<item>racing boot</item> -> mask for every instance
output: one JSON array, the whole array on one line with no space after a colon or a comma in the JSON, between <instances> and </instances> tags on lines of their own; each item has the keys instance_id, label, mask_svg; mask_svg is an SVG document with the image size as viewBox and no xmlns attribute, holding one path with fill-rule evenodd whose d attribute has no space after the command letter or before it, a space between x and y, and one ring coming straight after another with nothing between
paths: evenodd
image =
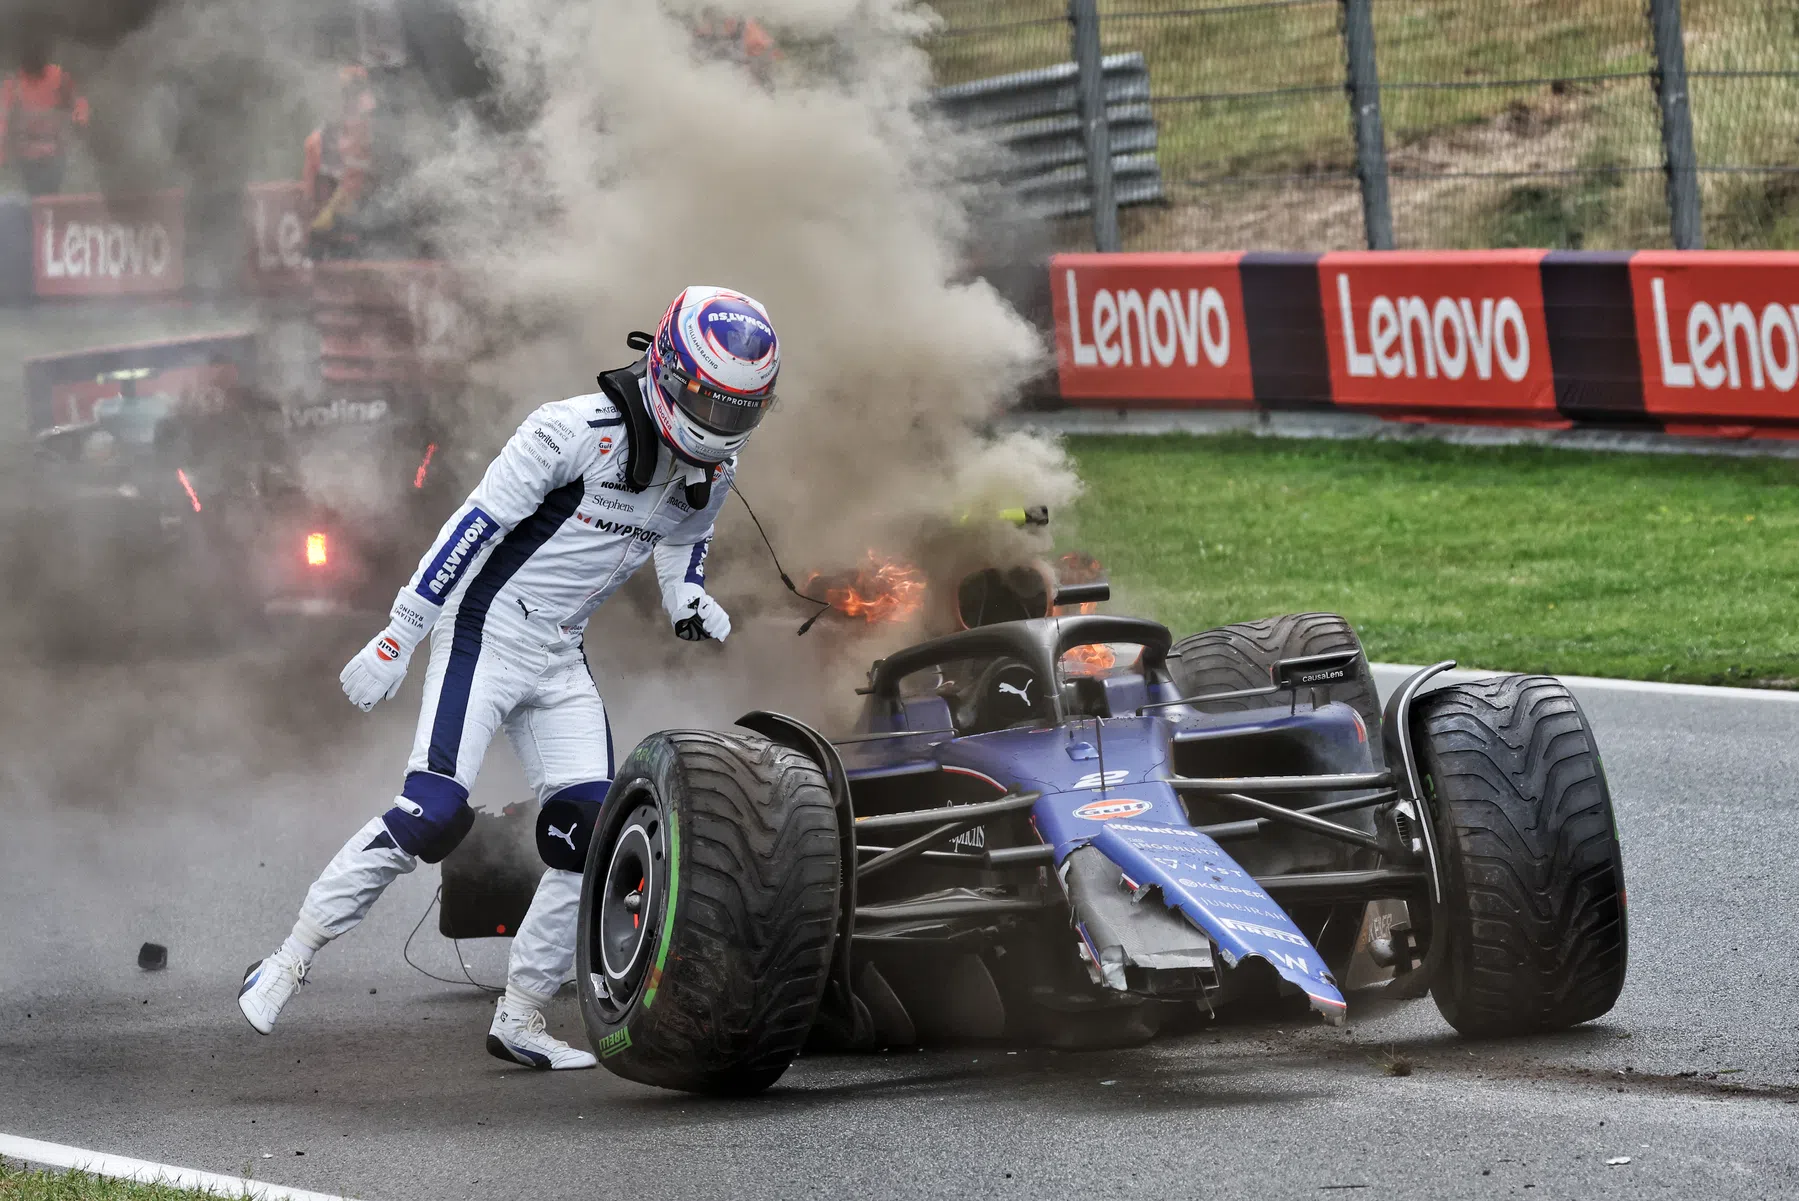
<instances>
[{"instance_id":1,"label":"racing boot","mask_svg":"<svg viewBox=\"0 0 1799 1201\"><path fill-rule=\"evenodd\" d=\"M576 1070L596 1067L597 1060L591 1053L572 1047L549 1034L541 1010L534 1005L521 1002L510 994L500 999L486 1041L487 1050L495 1057L539 1070Z\"/></svg>"},{"instance_id":2,"label":"racing boot","mask_svg":"<svg viewBox=\"0 0 1799 1201\"><path fill-rule=\"evenodd\" d=\"M238 997L238 1005L249 1024L261 1034L269 1034L283 1008L305 982L310 965L284 946L272 955L248 967Z\"/></svg>"}]
</instances>

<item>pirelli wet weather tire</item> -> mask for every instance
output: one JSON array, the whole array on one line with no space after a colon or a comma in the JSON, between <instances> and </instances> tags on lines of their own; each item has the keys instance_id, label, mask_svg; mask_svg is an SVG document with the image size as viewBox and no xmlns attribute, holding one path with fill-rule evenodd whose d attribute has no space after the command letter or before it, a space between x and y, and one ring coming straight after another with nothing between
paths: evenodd
<instances>
[{"instance_id":1,"label":"pirelli wet weather tire","mask_svg":"<svg viewBox=\"0 0 1799 1201\"><path fill-rule=\"evenodd\" d=\"M621 765L592 839L585 870L577 945L577 982L586 1032L601 1063L621 1077L661 1087L715 1095L749 1095L772 1086L798 1054L813 1024L830 965L840 889L837 818L827 782L811 759L756 735L687 731L658 733L644 740Z\"/></svg>"},{"instance_id":2,"label":"pirelli wet weather tire","mask_svg":"<svg viewBox=\"0 0 1799 1201\"><path fill-rule=\"evenodd\" d=\"M1551 677L1514 675L1446 687L1420 697L1412 714L1423 787L1436 808L1445 869L1446 954L1431 989L1443 1017L1464 1036L1491 1037L1560 1030L1609 1012L1624 985L1627 962L1627 924L1623 869L1611 797L1596 743L1583 713L1565 686Z\"/></svg>"},{"instance_id":3,"label":"pirelli wet weather tire","mask_svg":"<svg viewBox=\"0 0 1799 1201\"><path fill-rule=\"evenodd\" d=\"M1269 686L1278 661L1352 649L1362 650L1357 634L1344 617L1325 613L1302 613L1228 625L1191 635L1176 642L1169 654L1169 671L1184 696L1213 692L1245 691ZM1349 704L1362 718L1378 760L1381 708L1373 676L1364 656L1353 676L1335 684L1310 689L1313 705L1339 701ZM1287 693L1274 696L1242 698L1206 706L1212 712L1242 711L1290 703Z\"/></svg>"}]
</instances>

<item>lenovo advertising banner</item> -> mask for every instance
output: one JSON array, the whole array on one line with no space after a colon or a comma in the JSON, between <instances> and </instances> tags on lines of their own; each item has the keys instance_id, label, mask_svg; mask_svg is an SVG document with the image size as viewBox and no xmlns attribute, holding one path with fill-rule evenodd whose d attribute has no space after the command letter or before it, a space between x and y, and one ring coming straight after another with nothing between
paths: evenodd
<instances>
[{"instance_id":1,"label":"lenovo advertising banner","mask_svg":"<svg viewBox=\"0 0 1799 1201\"><path fill-rule=\"evenodd\" d=\"M1735 252L1641 252L1632 257L1630 271L1646 411L1670 423L1718 422L1756 426L1776 421L1799 424L1799 254Z\"/></svg>"},{"instance_id":2,"label":"lenovo advertising banner","mask_svg":"<svg viewBox=\"0 0 1799 1201\"><path fill-rule=\"evenodd\" d=\"M1248 408L1254 399L1244 327L1243 304L1235 254L1070 254L1056 256L1052 270L1052 301L1055 313L1058 371L1064 397Z\"/></svg>"},{"instance_id":3,"label":"lenovo advertising banner","mask_svg":"<svg viewBox=\"0 0 1799 1201\"><path fill-rule=\"evenodd\" d=\"M303 187L299 181L279 181L249 185L245 201L246 243L245 280L250 290L266 294L302 291L311 285L308 252L307 207Z\"/></svg>"},{"instance_id":4,"label":"lenovo advertising banner","mask_svg":"<svg viewBox=\"0 0 1799 1201\"><path fill-rule=\"evenodd\" d=\"M1341 406L1387 411L1559 422L1538 267L1542 251L1445 253L1355 252L1324 255L1318 264L1334 401Z\"/></svg>"},{"instance_id":5,"label":"lenovo advertising banner","mask_svg":"<svg viewBox=\"0 0 1799 1201\"><path fill-rule=\"evenodd\" d=\"M34 293L40 297L98 297L179 293L184 284L185 219L184 193L176 190L112 199L96 194L40 196L32 204Z\"/></svg>"},{"instance_id":6,"label":"lenovo advertising banner","mask_svg":"<svg viewBox=\"0 0 1799 1201\"><path fill-rule=\"evenodd\" d=\"M1404 420L1566 427L1586 425L1726 436L1799 437L1799 252L1554 252L1518 250L1483 252L1352 252L1321 254L1064 254L1051 260L1058 365L1063 397L1086 406L1241 407L1353 410Z\"/></svg>"}]
</instances>

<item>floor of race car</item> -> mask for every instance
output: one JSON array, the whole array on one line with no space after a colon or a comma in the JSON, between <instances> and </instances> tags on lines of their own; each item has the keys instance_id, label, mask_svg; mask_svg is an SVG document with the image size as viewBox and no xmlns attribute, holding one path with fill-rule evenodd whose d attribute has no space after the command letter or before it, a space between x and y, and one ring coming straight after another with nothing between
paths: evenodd
<instances>
[{"instance_id":1,"label":"floor of race car","mask_svg":"<svg viewBox=\"0 0 1799 1201\"><path fill-rule=\"evenodd\" d=\"M1429 1197L1780 1196L1799 1170L1799 1032L1790 1005L1799 952L1791 935L1799 902L1799 759L1793 702L1584 690L1620 804L1633 930L1631 976L1618 1009L1601 1021L1562 1035L1495 1045L1457 1040L1426 1001L1397 1006L1358 996L1342 1032L1305 1020L1230 1027L1119 1053L1061 1054L988 1048L802 1059L768 1096L725 1104L640 1088L599 1072L540 1075L505 1067L481 1049L491 1002L413 974L398 951L436 886L433 868L401 880L362 929L329 950L272 1038L251 1033L232 1004L236 974L280 936L311 873L378 798L315 788L301 770L243 797L222 785L201 828L146 806L0 841L0 1037L0 1132L365 1198L728 1197L1296 1197L1343 1191ZM382 781L411 718L405 703L330 748L342 774ZM455 973L455 957L427 928L414 952L433 971ZM133 959L145 938L170 945L168 970L140 974ZM480 944L467 957L480 977L503 972L503 944ZM579 1039L572 1001L562 1001L552 1027Z\"/></svg>"}]
</instances>

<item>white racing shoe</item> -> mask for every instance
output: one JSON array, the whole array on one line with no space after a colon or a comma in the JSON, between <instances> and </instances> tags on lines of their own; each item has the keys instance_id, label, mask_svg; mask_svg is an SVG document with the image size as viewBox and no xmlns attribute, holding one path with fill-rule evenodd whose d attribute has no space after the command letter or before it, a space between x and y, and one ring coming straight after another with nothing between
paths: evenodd
<instances>
[{"instance_id":1,"label":"white racing shoe","mask_svg":"<svg viewBox=\"0 0 1799 1201\"><path fill-rule=\"evenodd\" d=\"M238 997L238 1005L249 1024L261 1034L269 1035L283 1008L305 982L309 967L283 948L247 969Z\"/></svg>"},{"instance_id":2,"label":"white racing shoe","mask_svg":"<svg viewBox=\"0 0 1799 1201\"><path fill-rule=\"evenodd\" d=\"M598 1062L591 1053L572 1047L549 1034L542 1013L534 1009L523 1015L509 1010L505 1001L500 1000L486 1042L487 1050L495 1057L539 1070L576 1070L594 1068Z\"/></svg>"}]
</instances>

